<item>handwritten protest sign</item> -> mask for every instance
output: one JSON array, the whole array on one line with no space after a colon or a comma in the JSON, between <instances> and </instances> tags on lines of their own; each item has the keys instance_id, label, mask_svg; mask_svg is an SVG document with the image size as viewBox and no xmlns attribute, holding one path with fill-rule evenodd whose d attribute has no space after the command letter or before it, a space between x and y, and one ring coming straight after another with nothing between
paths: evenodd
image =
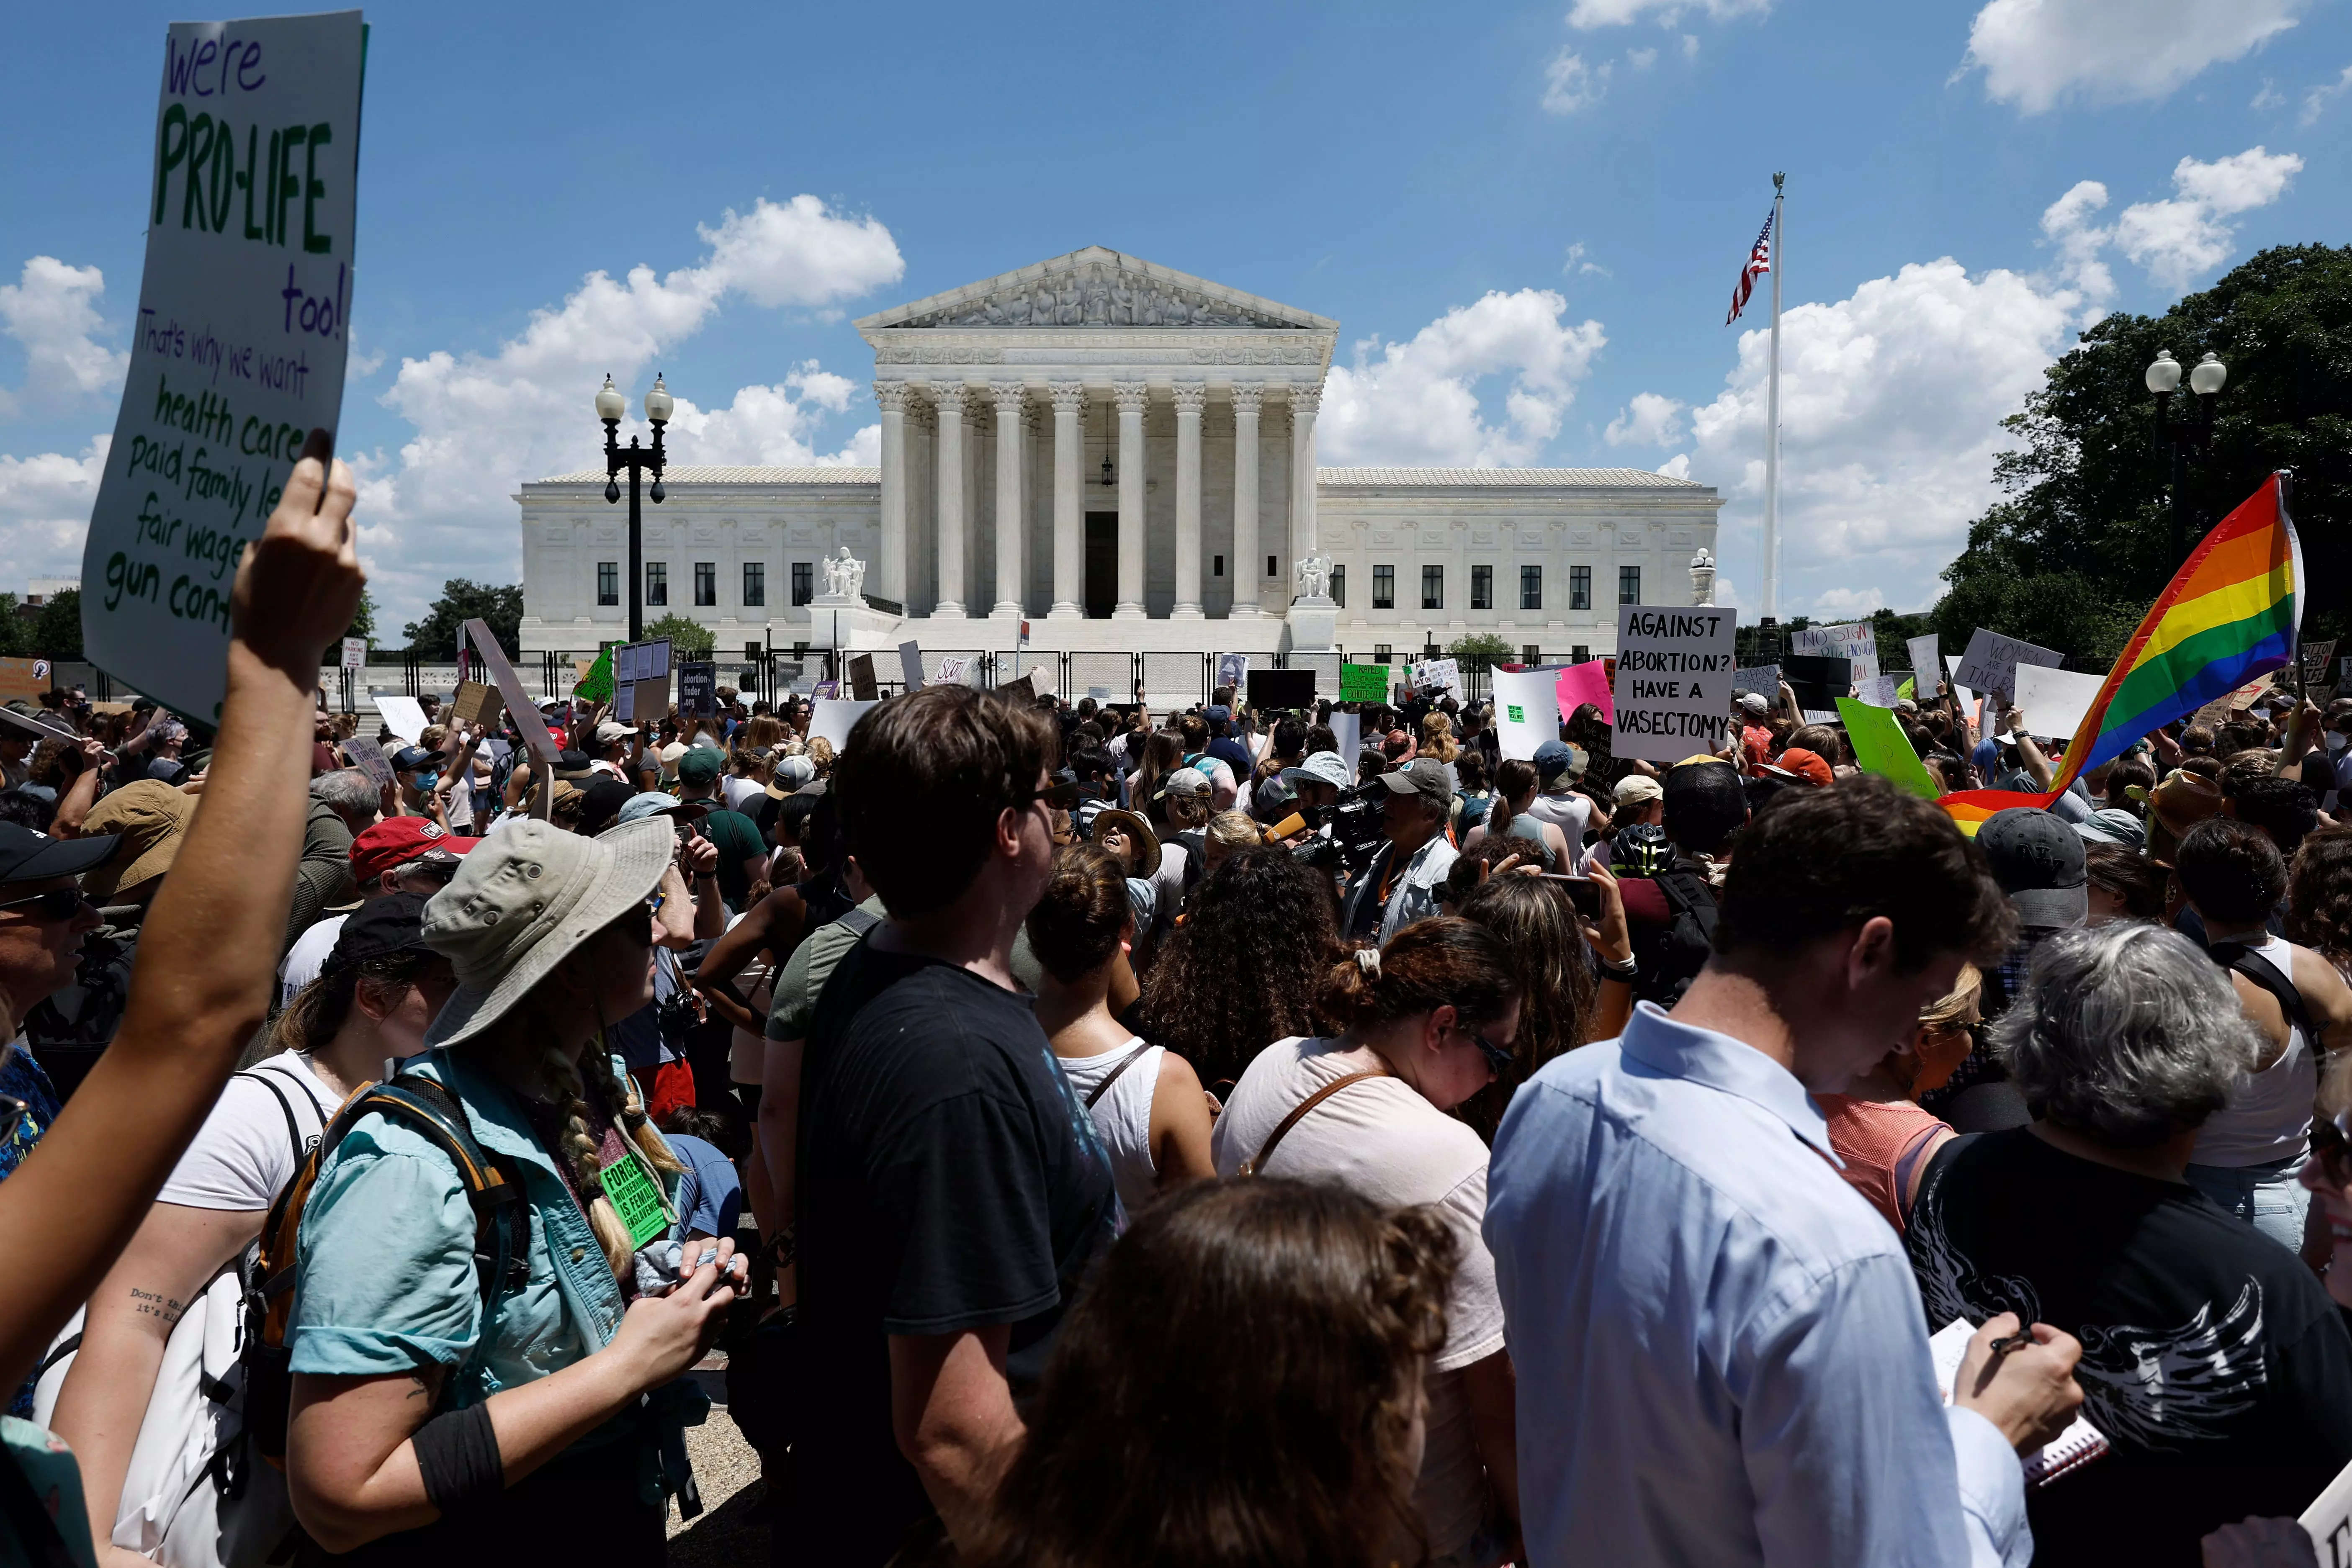
<instances>
[{"instance_id":1,"label":"handwritten protest sign","mask_svg":"<svg viewBox=\"0 0 2352 1568\"><path fill-rule=\"evenodd\" d=\"M215 722L224 688L230 594L243 545L260 535L310 431L339 426L351 309L363 29L359 11L248 21L175 24L167 28L150 186L142 205L148 230L143 275L123 398L85 544L81 609L86 655L110 674L184 714Z\"/></svg>"},{"instance_id":2,"label":"handwritten protest sign","mask_svg":"<svg viewBox=\"0 0 2352 1568\"><path fill-rule=\"evenodd\" d=\"M2310 1537L2317 1562L2326 1568L2344 1568L2352 1563L2352 1465L2347 1465L2298 1518L2297 1525Z\"/></svg>"},{"instance_id":3,"label":"handwritten protest sign","mask_svg":"<svg viewBox=\"0 0 2352 1568\"><path fill-rule=\"evenodd\" d=\"M2016 666L2021 664L2050 667L2062 666L2064 658L2062 653L1999 634L1979 627L1974 630L1955 676L1955 683L1982 692L2013 695Z\"/></svg>"},{"instance_id":4,"label":"handwritten protest sign","mask_svg":"<svg viewBox=\"0 0 2352 1568\"><path fill-rule=\"evenodd\" d=\"M1719 751L1726 743L1731 677L1737 663L1734 648L1735 612L1729 608L1621 606L1613 693L1612 753L1616 758L1673 762L1696 753Z\"/></svg>"},{"instance_id":5,"label":"handwritten protest sign","mask_svg":"<svg viewBox=\"0 0 2352 1568\"><path fill-rule=\"evenodd\" d=\"M394 780L394 772L387 757L374 739L355 736L341 742L341 748L352 764L364 770L380 789Z\"/></svg>"},{"instance_id":6,"label":"handwritten protest sign","mask_svg":"<svg viewBox=\"0 0 2352 1568\"><path fill-rule=\"evenodd\" d=\"M1533 760L1537 748L1545 741L1558 739L1560 721L1557 672L1507 672L1496 670L1492 677L1498 739L1503 758Z\"/></svg>"},{"instance_id":7,"label":"handwritten protest sign","mask_svg":"<svg viewBox=\"0 0 2352 1568\"><path fill-rule=\"evenodd\" d=\"M1449 657L1427 661L1412 666L1412 684L1417 692L1450 695L1458 703L1466 700L1466 692L1462 681L1457 660Z\"/></svg>"},{"instance_id":8,"label":"handwritten protest sign","mask_svg":"<svg viewBox=\"0 0 2352 1568\"><path fill-rule=\"evenodd\" d=\"M373 701L385 727L407 745L416 745L428 723L418 700L401 694L377 693L373 695Z\"/></svg>"},{"instance_id":9,"label":"handwritten protest sign","mask_svg":"<svg viewBox=\"0 0 2352 1568\"><path fill-rule=\"evenodd\" d=\"M2017 667L2013 705L2022 712L2029 734L2061 739L2071 737L2085 718L2105 677L2103 674L2073 673L2023 663Z\"/></svg>"},{"instance_id":10,"label":"handwritten protest sign","mask_svg":"<svg viewBox=\"0 0 2352 1568\"><path fill-rule=\"evenodd\" d=\"M1877 675L1856 680L1854 684L1857 699L1875 708L1892 709L1897 700L1898 679L1890 675Z\"/></svg>"},{"instance_id":11,"label":"handwritten protest sign","mask_svg":"<svg viewBox=\"0 0 2352 1568\"><path fill-rule=\"evenodd\" d=\"M486 730L496 727L502 712L503 704L495 687L485 682L462 681L453 697L451 707L454 717L467 726Z\"/></svg>"},{"instance_id":12,"label":"handwritten protest sign","mask_svg":"<svg viewBox=\"0 0 2352 1568\"><path fill-rule=\"evenodd\" d=\"M1857 682L1876 677L1879 674L1875 632L1868 622L1799 629L1791 632L1791 651L1800 654L1845 658L1849 663L1852 681Z\"/></svg>"},{"instance_id":13,"label":"handwritten protest sign","mask_svg":"<svg viewBox=\"0 0 2352 1568\"><path fill-rule=\"evenodd\" d=\"M974 671L972 661L966 656L955 655L944 655L939 661L935 684L947 685L972 685Z\"/></svg>"},{"instance_id":14,"label":"handwritten protest sign","mask_svg":"<svg viewBox=\"0 0 2352 1568\"><path fill-rule=\"evenodd\" d=\"M2328 685L2329 672L2335 659L2338 639L2305 642L2299 650L2301 675L2306 687L2324 695Z\"/></svg>"},{"instance_id":15,"label":"handwritten protest sign","mask_svg":"<svg viewBox=\"0 0 2352 1568\"><path fill-rule=\"evenodd\" d=\"M1757 693L1777 701L1779 687L1782 678L1781 666L1776 663L1756 666L1737 668L1733 673L1733 689L1736 694Z\"/></svg>"},{"instance_id":16,"label":"handwritten protest sign","mask_svg":"<svg viewBox=\"0 0 2352 1568\"><path fill-rule=\"evenodd\" d=\"M847 668L853 700L869 702L878 699L878 685L870 654L859 653L848 660ZM1037 671L1032 670L1033 685L1036 679Z\"/></svg>"},{"instance_id":17,"label":"handwritten protest sign","mask_svg":"<svg viewBox=\"0 0 2352 1568\"><path fill-rule=\"evenodd\" d=\"M1910 793L1933 800L1940 793L1892 711L1852 698L1839 698L1837 707L1858 766L1863 772L1884 777Z\"/></svg>"},{"instance_id":18,"label":"handwritten protest sign","mask_svg":"<svg viewBox=\"0 0 2352 1568\"><path fill-rule=\"evenodd\" d=\"M1927 635L1906 640L1906 648L1913 670L1917 695L1924 697L1933 697L1934 688L1942 673L1938 637L1931 632Z\"/></svg>"},{"instance_id":19,"label":"handwritten protest sign","mask_svg":"<svg viewBox=\"0 0 2352 1568\"><path fill-rule=\"evenodd\" d=\"M1386 700L1390 692L1391 671L1388 665L1343 663L1341 666L1339 701L1379 702Z\"/></svg>"}]
</instances>

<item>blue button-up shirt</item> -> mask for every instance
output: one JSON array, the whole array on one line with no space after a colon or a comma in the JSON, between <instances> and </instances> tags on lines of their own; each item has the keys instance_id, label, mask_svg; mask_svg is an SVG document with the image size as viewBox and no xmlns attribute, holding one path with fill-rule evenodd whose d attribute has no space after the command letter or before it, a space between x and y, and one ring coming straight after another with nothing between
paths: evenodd
<instances>
[{"instance_id":1,"label":"blue button-up shirt","mask_svg":"<svg viewBox=\"0 0 2352 1568\"><path fill-rule=\"evenodd\" d=\"M2023 1566L2032 1555L2017 1458L1990 1421L1941 1403L1913 1275L1896 1234L1840 1176L1822 1113L1791 1074L1754 1048L1642 1005L1621 1040L1582 1049L1549 1063L1515 1096L1493 1145L1485 1233L1495 1262L1518 1383L1517 1437L1524 1532L1533 1563L1685 1564Z\"/></svg>"}]
</instances>

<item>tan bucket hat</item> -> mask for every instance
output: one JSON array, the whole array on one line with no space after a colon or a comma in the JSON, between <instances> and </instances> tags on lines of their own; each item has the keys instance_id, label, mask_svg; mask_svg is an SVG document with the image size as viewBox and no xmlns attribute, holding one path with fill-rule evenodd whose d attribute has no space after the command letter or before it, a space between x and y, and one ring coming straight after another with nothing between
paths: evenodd
<instances>
[{"instance_id":1,"label":"tan bucket hat","mask_svg":"<svg viewBox=\"0 0 2352 1568\"><path fill-rule=\"evenodd\" d=\"M161 780L142 779L129 783L102 798L89 811L82 830L85 836L115 833L121 840L112 857L83 878L83 893L96 902L167 873L173 863L196 806L196 799Z\"/></svg>"},{"instance_id":2,"label":"tan bucket hat","mask_svg":"<svg viewBox=\"0 0 2352 1568\"><path fill-rule=\"evenodd\" d=\"M450 959L459 986L426 1031L427 1046L454 1045L481 1031L515 1004L577 947L632 908L642 908L675 854L676 832L668 819L656 818L620 825L592 840L535 820L509 823L482 841L465 857L455 878L427 903L421 923L424 943Z\"/></svg>"}]
</instances>

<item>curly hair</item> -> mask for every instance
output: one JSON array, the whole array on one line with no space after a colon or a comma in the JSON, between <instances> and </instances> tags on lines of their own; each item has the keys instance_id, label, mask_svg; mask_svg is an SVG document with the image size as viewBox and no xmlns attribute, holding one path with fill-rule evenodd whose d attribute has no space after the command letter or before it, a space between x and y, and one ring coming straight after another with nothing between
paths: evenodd
<instances>
[{"instance_id":1,"label":"curly hair","mask_svg":"<svg viewBox=\"0 0 2352 1568\"><path fill-rule=\"evenodd\" d=\"M1138 1032L1194 1063L1205 1083L1234 1081L1260 1050L1281 1038L1325 1033L1330 1024L1316 1003L1322 981L1341 950L1329 878L1297 861L1287 848L1273 846L1238 851L1203 878L1195 892L1188 917L1164 946L1144 980Z\"/></svg>"},{"instance_id":2,"label":"curly hair","mask_svg":"<svg viewBox=\"0 0 2352 1568\"><path fill-rule=\"evenodd\" d=\"M1489 1144L1514 1092L1546 1062L1587 1042L1596 1004L1596 983L1583 955L1583 942L1569 903L1555 884L1536 877L1507 875L1491 877L1463 898L1454 913L1487 929L1503 941L1517 983L1522 1007L1509 1069L1454 1110Z\"/></svg>"},{"instance_id":3,"label":"curly hair","mask_svg":"<svg viewBox=\"0 0 2352 1568\"><path fill-rule=\"evenodd\" d=\"M1099 1568L1136 1563L1178 1563L1211 1568L1314 1568L1367 1562L1397 1533L1417 1534L1411 1447L1425 1360L1444 1344L1445 1299L1460 1250L1445 1225L1425 1207L1389 1211L1336 1186L1244 1177L1192 1185L1156 1202L1109 1250L1064 1323L1043 1376L1025 1439L993 1492L985 1519L958 1560L966 1568Z\"/></svg>"},{"instance_id":4,"label":"curly hair","mask_svg":"<svg viewBox=\"0 0 2352 1568\"><path fill-rule=\"evenodd\" d=\"M2352 963L2352 825L2345 825L2306 834L2293 862L2287 883L2287 938L2314 949L2341 967Z\"/></svg>"}]
</instances>

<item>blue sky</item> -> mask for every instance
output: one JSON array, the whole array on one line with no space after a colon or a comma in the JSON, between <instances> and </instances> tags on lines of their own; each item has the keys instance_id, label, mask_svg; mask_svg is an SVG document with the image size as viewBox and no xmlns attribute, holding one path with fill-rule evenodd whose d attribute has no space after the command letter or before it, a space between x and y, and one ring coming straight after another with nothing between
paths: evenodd
<instances>
[{"instance_id":1,"label":"blue sky","mask_svg":"<svg viewBox=\"0 0 2352 1568\"><path fill-rule=\"evenodd\" d=\"M1762 446L1760 313L1724 328L1728 294L1780 168L1790 172L1784 403L1784 612L1921 609L1986 501L1999 421L2100 311L2158 309L2266 244L2352 239L2352 7L2325 0L2020 0L1919 6L1757 0L1557 0L1526 8L1385 5L1128 6L1073 16L975 7L375 5L371 21L352 374L341 438L365 481L363 549L394 628L450 574L511 580L518 570L516 483L596 460L590 397L605 369L639 390L661 369L684 404L673 446L682 461L856 461L874 450L871 359L847 319L1097 243L1339 319L1343 331L1322 423L1322 460L1664 466L1723 489L1725 577L1755 604ZM38 6L16 18L0 129L19 152L0 173L0 589L76 567L135 309L162 32L182 5Z\"/></svg>"}]
</instances>

